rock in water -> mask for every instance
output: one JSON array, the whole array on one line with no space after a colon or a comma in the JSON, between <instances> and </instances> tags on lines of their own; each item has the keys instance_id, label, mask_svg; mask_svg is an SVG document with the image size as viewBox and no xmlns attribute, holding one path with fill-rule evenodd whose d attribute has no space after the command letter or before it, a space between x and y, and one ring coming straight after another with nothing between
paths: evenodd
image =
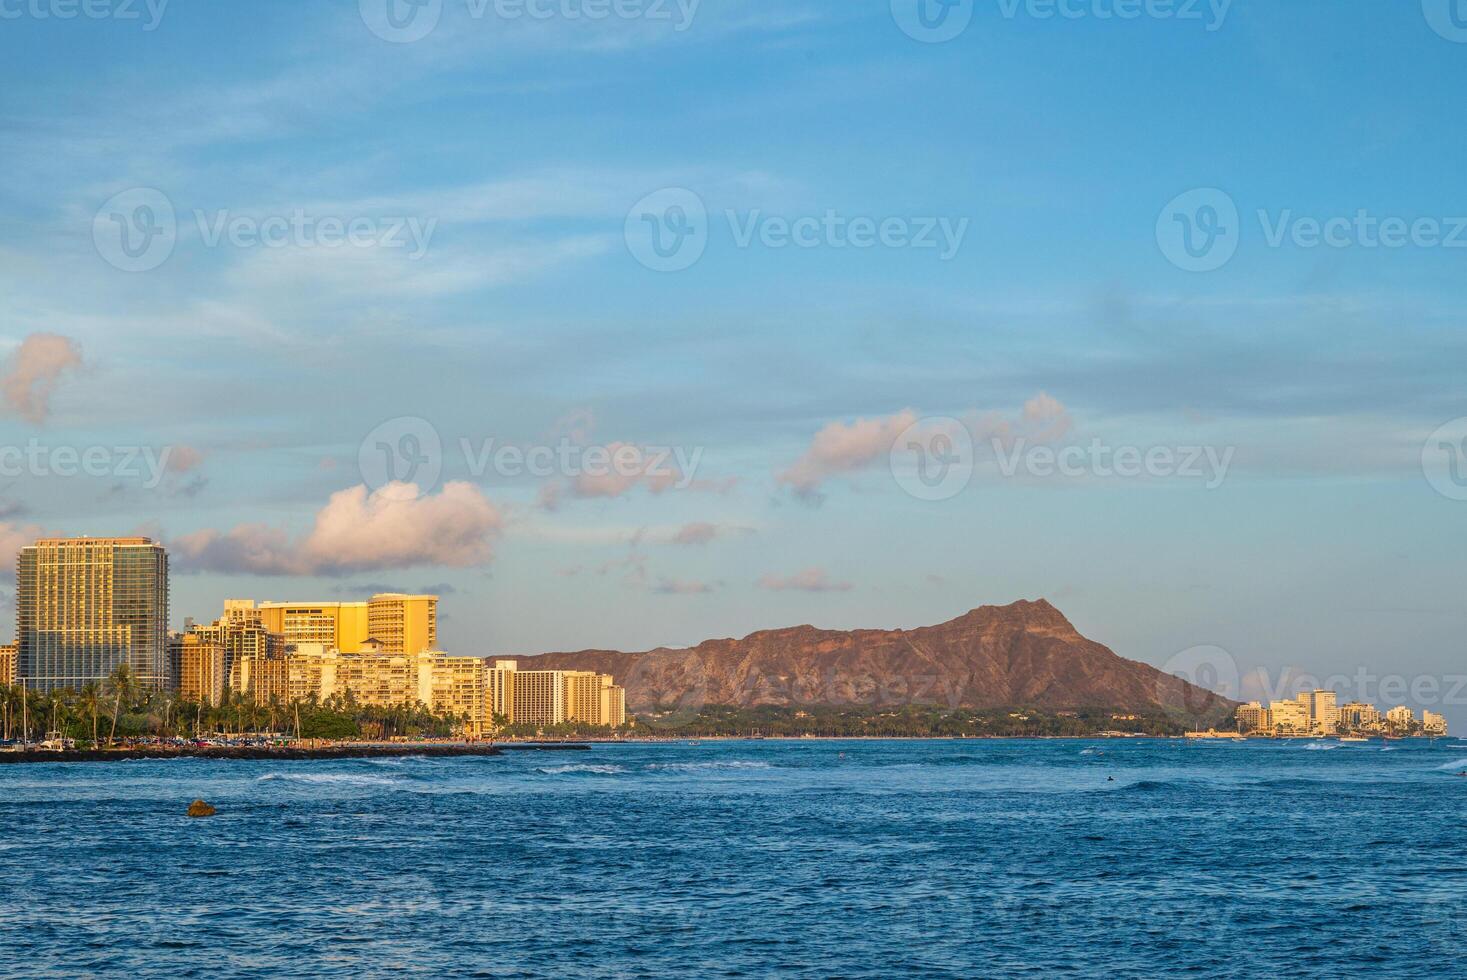
<instances>
[{"instance_id":1,"label":"rock in water","mask_svg":"<svg viewBox=\"0 0 1467 980\"><path fill-rule=\"evenodd\" d=\"M196 799L188 807L187 815L194 818L209 817L216 814L216 809L201 799Z\"/></svg>"}]
</instances>

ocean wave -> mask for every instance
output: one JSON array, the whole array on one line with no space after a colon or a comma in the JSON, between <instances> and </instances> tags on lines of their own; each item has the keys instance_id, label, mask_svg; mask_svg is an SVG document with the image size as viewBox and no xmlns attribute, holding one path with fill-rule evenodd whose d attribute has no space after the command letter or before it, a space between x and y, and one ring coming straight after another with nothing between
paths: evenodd
<instances>
[{"instance_id":1,"label":"ocean wave","mask_svg":"<svg viewBox=\"0 0 1467 980\"><path fill-rule=\"evenodd\" d=\"M1311 742L1304 746L1305 750L1316 751L1325 751L1337 749L1341 747L1339 743L1317 742Z\"/></svg>"},{"instance_id":2,"label":"ocean wave","mask_svg":"<svg viewBox=\"0 0 1467 980\"><path fill-rule=\"evenodd\" d=\"M1451 771L1456 772L1467 771L1467 759L1460 759L1455 761L1450 762L1439 765L1436 769L1442 771Z\"/></svg>"},{"instance_id":3,"label":"ocean wave","mask_svg":"<svg viewBox=\"0 0 1467 980\"><path fill-rule=\"evenodd\" d=\"M618 765L610 764L567 764L558 766L546 767L537 767L536 771L545 775L557 775L581 773L587 774L610 775L625 773L626 769Z\"/></svg>"},{"instance_id":4,"label":"ocean wave","mask_svg":"<svg viewBox=\"0 0 1467 980\"><path fill-rule=\"evenodd\" d=\"M369 776L340 773L268 773L257 777L257 781L276 781L299 782L311 784L334 784L357 785L393 786L399 785L398 781L382 777Z\"/></svg>"},{"instance_id":5,"label":"ocean wave","mask_svg":"<svg viewBox=\"0 0 1467 980\"><path fill-rule=\"evenodd\" d=\"M649 763L643 768L654 771L678 771L682 772L708 770L765 770L773 768L769 763L762 761L728 760L726 761L710 761L691 763Z\"/></svg>"}]
</instances>

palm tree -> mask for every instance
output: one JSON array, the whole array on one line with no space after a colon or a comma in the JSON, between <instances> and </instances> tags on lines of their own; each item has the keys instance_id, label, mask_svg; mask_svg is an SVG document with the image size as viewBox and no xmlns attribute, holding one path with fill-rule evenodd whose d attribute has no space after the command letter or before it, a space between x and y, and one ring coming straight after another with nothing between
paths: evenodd
<instances>
[{"instance_id":1,"label":"palm tree","mask_svg":"<svg viewBox=\"0 0 1467 980\"><path fill-rule=\"evenodd\" d=\"M89 682L82 688L78 701L78 706L83 712L91 714L92 724L92 743L94 747L97 743L98 735L98 715L100 703L100 693L96 682Z\"/></svg>"}]
</instances>

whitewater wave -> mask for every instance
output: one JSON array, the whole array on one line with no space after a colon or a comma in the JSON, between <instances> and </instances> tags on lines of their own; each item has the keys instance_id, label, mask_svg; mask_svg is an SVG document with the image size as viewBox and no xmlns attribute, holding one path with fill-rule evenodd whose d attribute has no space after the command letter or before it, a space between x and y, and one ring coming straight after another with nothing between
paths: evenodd
<instances>
[{"instance_id":1,"label":"whitewater wave","mask_svg":"<svg viewBox=\"0 0 1467 980\"><path fill-rule=\"evenodd\" d=\"M610 764L567 764L558 766L546 767L538 767L535 771L547 775L558 775L579 773L605 775L611 775L625 773L626 769L618 765Z\"/></svg>"},{"instance_id":2,"label":"whitewater wave","mask_svg":"<svg viewBox=\"0 0 1467 980\"><path fill-rule=\"evenodd\" d=\"M312 784L328 784L394 786L399 785L398 781L392 780L388 778L340 773L267 773L256 778L258 782L275 781L298 782Z\"/></svg>"},{"instance_id":3,"label":"whitewater wave","mask_svg":"<svg viewBox=\"0 0 1467 980\"><path fill-rule=\"evenodd\" d=\"M762 761L727 760L725 761L710 761L691 763L650 763L645 766L646 770L659 771L680 771L725 770L765 770L773 768L769 763Z\"/></svg>"},{"instance_id":4,"label":"whitewater wave","mask_svg":"<svg viewBox=\"0 0 1467 980\"><path fill-rule=\"evenodd\" d=\"M1316 742L1312 742L1304 746L1305 750L1316 751L1325 751L1337 749L1341 747L1339 743Z\"/></svg>"},{"instance_id":5,"label":"whitewater wave","mask_svg":"<svg viewBox=\"0 0 1467 980\"><path fill-rule=\"evenodd\" d=\"M1456 772L1467 771L1467 759L1460 759L1455 761L1442 764L1435 768L1441 771L1451 771Z\"/></svg>"}]
</instances>

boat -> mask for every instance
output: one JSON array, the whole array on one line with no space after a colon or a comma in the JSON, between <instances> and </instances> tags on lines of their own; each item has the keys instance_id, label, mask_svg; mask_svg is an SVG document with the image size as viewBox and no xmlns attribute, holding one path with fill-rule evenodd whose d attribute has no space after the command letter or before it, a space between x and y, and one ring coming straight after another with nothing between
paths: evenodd
<instances>
[{"instance_id":1,"label":"boat","mask_svg":"<svg viewBox=\"0 0 1467 980\"><path fill-rule=\"evenodd\" d=\"M1188 739L1227 740L1243 740L1245 736L1237 732L1219 732L1215 730L1209 730L1205 732L1198 731L1185 733L1184 737Z\"/></svg>"}]
</instances>

